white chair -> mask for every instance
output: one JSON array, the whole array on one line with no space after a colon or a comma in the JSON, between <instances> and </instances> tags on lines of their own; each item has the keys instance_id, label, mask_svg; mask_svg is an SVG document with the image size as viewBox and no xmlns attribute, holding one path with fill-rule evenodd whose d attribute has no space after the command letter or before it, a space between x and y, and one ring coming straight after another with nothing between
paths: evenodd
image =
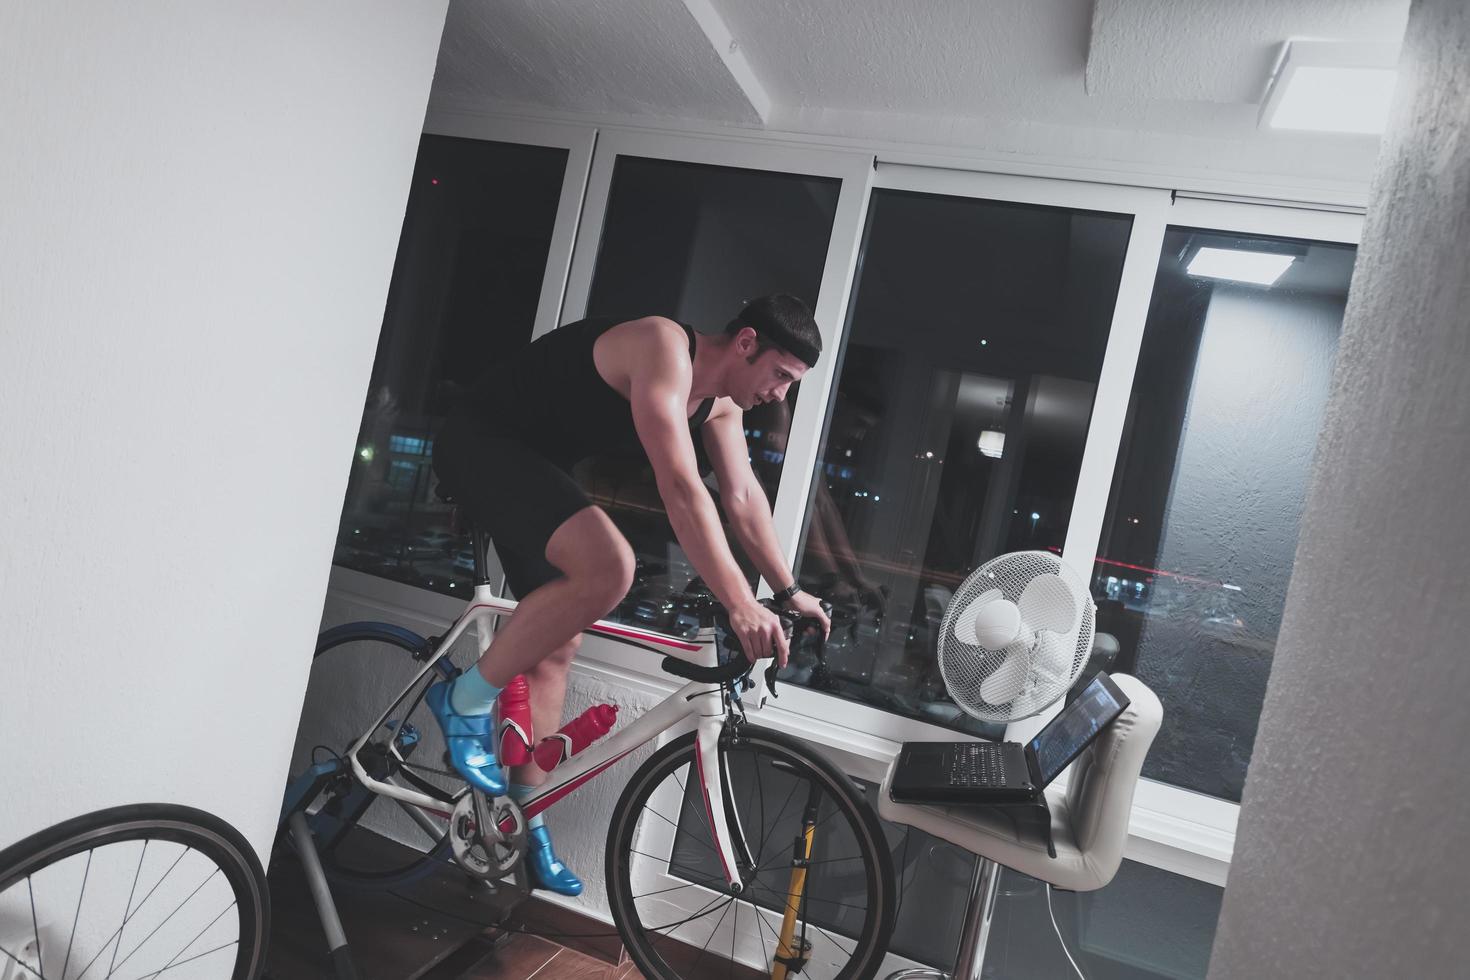
<instances>
[{"instance_id":1,"label":"white chair","mask_svg":"<svg viewBox=\"0 0 1470 980\"><path fill-rule=\"evenodd\" d=\"M1121 864L1133 796L1145 757L1162 722L1162 708L1156 695L1135 677L1113 673L1112 679L1131 701L1130 705L1072 764L1066 789L1046 789L1055 857L1050 856L1041 834L994 808L894 803L888 796L897 759L890 766L879 793L879 813L891 822L913 826L977 854L978 858L958 960L953 975L927 969L898 971L886 980L979 980L1000 865L1069 891L1090 891L1108 885Z\"/></svg>"}]
</instances>

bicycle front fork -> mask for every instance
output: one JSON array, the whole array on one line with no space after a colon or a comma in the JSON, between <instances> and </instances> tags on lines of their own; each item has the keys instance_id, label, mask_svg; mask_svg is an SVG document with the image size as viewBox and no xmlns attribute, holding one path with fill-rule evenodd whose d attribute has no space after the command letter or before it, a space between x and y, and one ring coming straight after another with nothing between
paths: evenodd
<instances>
[{"instance_id":1,"label":"bicycle front fork","mask_svg":"<svg viewBox=\"0 0 1470 980\"><path fill-rule=\"evenodd\" d=\"M731 894L738 895L744 889L744 874L754 875L757 870L755 857L750 850L734 799L736 791L726 752L720 751L723 740L739 740L739 724L731 719L716 723L704 715L700 720L696 741L700 780L707 817ZM800 974L809 957L810 944L805 937L804 920L801 937L796 934L802 911L807 872L814 848L821 795L818 786L809 785L800 828L792 847L791 865L776 955L772 962L771 980L787 980L789 974Z\"/></svg>"}]
</instances>

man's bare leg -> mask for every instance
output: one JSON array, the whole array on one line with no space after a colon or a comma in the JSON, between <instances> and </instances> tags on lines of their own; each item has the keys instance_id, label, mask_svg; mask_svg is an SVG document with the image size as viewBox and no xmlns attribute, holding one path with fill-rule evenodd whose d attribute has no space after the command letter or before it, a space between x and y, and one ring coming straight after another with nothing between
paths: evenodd
<instances>
[{"instance_id":1,"label":"man's bare leg","mask_svg":"<svg viewBox=\"0 0 1470 980\"><path fill-rule=\"evenodd\" d=\"M571 663L580 645L581 639L579 635L526 672L530 695L530 703L534 735L538 741L557 731L561 724L568 675ZM535 762L511 768L512 784L524 787L538 787L547 779L547 775Z\"/></svg>"},{"instance_id":2,"label":"man's bare leg","mask_svg":"<svg viewBox=\"0 0 1470 980\"><path fill-rule=\"evenodd\" d=\"M560 726L569 668L581 640L580 634L525 672L529 690L533 729L538 738L544 738ZM543 815L537 814L528 821L526 860L534 885L568 896L579 895L583 889L583 883L556 855ZM514 799L523 800L547 780L548 775L534 761L512 769L508 791Z\"/></svg>"},{"instance_id":3,"label":"man's bare leg","mask_svg":"<svg viewBox=\"0 0 1470 980\"><path fill-rule=\"evenodd\" d=\"M503 773L494 756L490 713L496 697L516 674L527 672L580 635L581 631L611 610L630 588L635 565L632 550L602 509L588 505L555 529L545 549L545 557L562 575L534 590L520 601L515 612L498 631L475 668L453 681L429 686L424 699L444 730L452 764L471 785L489 795L502 795L507 788Z\"/></svg>"},{"instance_id":4,"label":"man's bare leg","mask_svg":"<svg viewBox=\"0 0 1470 980\"><path fill-rule=\"evenodd\" d=\"M546 547L546 559L564 575L530 592L501 627L476 666L488 682L502 689L516 674L529 673L535 666L579 637L583 630L612 610L632 586L634 558L630 547L604 511L592 505L573 515L554 532Z\"/></svg>"}]
</instances>

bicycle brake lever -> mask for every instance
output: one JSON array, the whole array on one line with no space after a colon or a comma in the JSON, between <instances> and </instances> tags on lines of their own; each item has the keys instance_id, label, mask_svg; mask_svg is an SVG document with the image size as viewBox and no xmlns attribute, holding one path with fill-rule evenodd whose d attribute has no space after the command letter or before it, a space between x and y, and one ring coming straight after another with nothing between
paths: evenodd
<instances>
[{"instance_id":1,"label":"bicycle brake lever","mask_svg":"<svg viewBox=\"0 0 1470 980\"><path fill-rule=\"evenodd\" d=\"M768 668L766 669L764 677L769 694L773 698L779 698L776 686L777 677L779 670L779 665L773 660Z\"/></svg>"}]
</instances>

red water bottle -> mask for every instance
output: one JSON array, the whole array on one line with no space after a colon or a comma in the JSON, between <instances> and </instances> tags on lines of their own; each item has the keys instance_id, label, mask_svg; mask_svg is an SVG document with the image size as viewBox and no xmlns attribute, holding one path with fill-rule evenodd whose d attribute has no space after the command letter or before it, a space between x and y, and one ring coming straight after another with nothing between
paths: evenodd
<instances>
[{"instance_id":1,"label":"red water bottle","mask_svg":"<svg viewBox=\"0 0 1470 980\"><path fill-rule=\"evenodd\" d=\"M599 704L593 706L563 727L556 733L543 739L535 747L534 756L537 766L549 773L567 759L581 751L608 732L616 721L618 706L610 704Z\"/></svg>"},{"instance_id":2,"label":"red water bottle","mask_svg":"<svg viewBox=\"0 0 1470 980\"><path fill-rule=\"evenodd\" d=\"M515 675L498 696L499 716L498 760L502 765L511 766L523 765L531 761L534 738L528 683L524 675Z\"/></svg>"}]
</instances>

